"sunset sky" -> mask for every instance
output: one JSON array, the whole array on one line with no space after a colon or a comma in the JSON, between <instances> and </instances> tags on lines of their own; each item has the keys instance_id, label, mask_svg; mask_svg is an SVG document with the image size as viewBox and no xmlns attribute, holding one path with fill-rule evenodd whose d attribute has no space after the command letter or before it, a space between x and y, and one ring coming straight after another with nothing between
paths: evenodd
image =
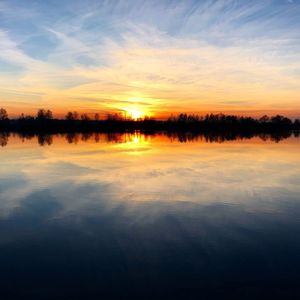
<instances>
[{"instance_id":1,"label":"sunset sky","mask_svg":"<svg viewBox=\"0 0 300 300\"><path fill-rule=\"evenodd\" d=\"M62 116L69 110L91 113L123 112L163 118L177 112L223 112L258 116L264 113L274 114L279 113L292 117L300 116L300 0L261 0L187 1L141 0L106 1L46 0L0 1L0 107L5 107L10 115L16 116L22 112L33 113L39 108L49 108L58 116Z\"/></svg>"}]
</instances>

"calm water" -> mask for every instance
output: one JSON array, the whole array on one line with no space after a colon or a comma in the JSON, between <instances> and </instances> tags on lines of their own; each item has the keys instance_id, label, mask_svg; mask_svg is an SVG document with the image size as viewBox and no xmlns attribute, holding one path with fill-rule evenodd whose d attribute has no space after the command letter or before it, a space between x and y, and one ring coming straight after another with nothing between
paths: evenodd
<instances>
[{"instance_id":1,"label":"calm water","mask_svg":"<svg viewBox=\"0 0 300 300\"><path fill-rule=\"evenodd\" d=\"M204 137L182 136L144 135L136 133L131 134L47 136L33 137L1 136L0 193L0 299L84 299L115 298L120 299L145 298L220 299L234 298L245 299L276 297L283 299L298 299L300 282L300 139L293 135L278 142L279 138L258 137L225 141L220 138L215 142L209 142Z\"/></svg>"}]
</instances>

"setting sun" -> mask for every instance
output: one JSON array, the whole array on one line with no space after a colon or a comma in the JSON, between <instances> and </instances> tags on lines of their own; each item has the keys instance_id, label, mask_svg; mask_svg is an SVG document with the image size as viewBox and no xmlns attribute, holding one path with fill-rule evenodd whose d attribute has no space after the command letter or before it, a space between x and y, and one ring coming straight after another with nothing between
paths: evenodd
<instances>
[{"instance_id":1,"label":"setting sun","mask_svg":"<svg viewBox=\"0 0 300 300\"><path fill-rule=\"evenodd\" d=\"M124 108L126 116L136 120L137 119L142 118L144 115L145 114L141 111L137 109L127 108L125 110Z\"/></svg>"}]
</instances>

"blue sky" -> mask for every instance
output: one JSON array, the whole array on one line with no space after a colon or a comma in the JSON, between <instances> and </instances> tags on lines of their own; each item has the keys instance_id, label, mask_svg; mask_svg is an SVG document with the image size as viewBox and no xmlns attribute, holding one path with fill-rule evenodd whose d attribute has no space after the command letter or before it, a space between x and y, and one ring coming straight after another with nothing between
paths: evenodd
<instances>
[{"instance_id":1,"label":"blue sky","mask_svg":"<svg viewBox=\"0 0 300 300\"><path fill-rule=\"evenodd\" d=\"M155 115L179 111L225 111L250 112L281 111L291 114L299 114L300 107L300 0L233 1L38 1L0 1L0 102L13 113L31 111L46 106L59 113L69 108L90 112L99 111L104 113L111 110L128 111L133 109Z\"/></svg>"}]
</instances>

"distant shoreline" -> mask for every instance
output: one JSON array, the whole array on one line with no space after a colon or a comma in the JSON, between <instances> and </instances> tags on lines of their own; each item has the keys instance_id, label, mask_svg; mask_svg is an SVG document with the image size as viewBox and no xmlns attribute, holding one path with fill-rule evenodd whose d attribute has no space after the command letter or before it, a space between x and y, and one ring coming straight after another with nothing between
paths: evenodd
<instances>
[{"instance_id":1,"label":"distant shoreline","mask_svg":"<svg viewBox=\"0 0 300 300\"><path fill-rule=\"evenodd\" d=\"M161 131L170 132L190 132L201 133L214 132L223 134L232 132L233 133L249 134L285 132L290 131L300 131L300 119L292 120L284 116L278 115L270 117L265 115L257 119L249 117L219 114L208 114L204 116L200 116L195 114L188 114L182 113L176 116L171 116L165 121L157 120L147 117L134 120L126 118L119 114L111 114L107 115L105 120L100 119L99 115L95 114L94 120L86 114L79 116L77 112L68 112L65 119L58 119L54 118L52 112L48 110L39 109L36 116L26 116L22 114L18 119L9 119L8 115L5 109L0 109L0 132L10 132L53 133L92 132L121 132L132 131L155 132Z\"/></svg>"},{"instance_id":2,"label":"distant shoreline","mask_svg":"<svg viewBox=\"0 0 300 300\"><path fill-rule=\"evenodd\" d=\"M45 120L12 120L0 121L0 132L13 132L50 133L95 132L103 133L116 132L138 131L147 132L157 132L161 131L168 132L192 132L199 133L214 132L222 134L228 132L249 134L247 133L271 133L293 131L299 131L300 127L299 124L289 123L275 123L245 122L236 122L230 123L218 121L216 122L207 122L203 121L193 122L182 122L160 121L110 121L106 120L96 121L92 120L86 121L78 120L70 121L57 119Z\"/></svg>"}]
</instances>

